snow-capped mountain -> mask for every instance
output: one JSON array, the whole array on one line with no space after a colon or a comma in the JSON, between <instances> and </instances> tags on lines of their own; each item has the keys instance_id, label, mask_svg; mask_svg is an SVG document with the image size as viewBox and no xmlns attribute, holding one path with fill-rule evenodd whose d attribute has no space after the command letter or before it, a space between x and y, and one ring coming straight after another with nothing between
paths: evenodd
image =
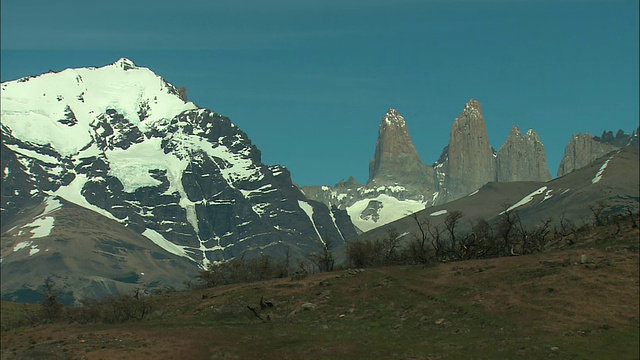
<instances>
[{"instance_id":1,"label":"snow-capped mountain","mask_svg":"<svg viewBox=\"0 0 640 360\"><path fill-rule=\"evenodd\" d=\"M208 262L261 253L282 256L288 247L292 256L303 256L320 248L325 240L337 244L356 233L345 212L308 199L292 184L288 170L281 166L267 166L261 163L260 152L243 132L227 118L188 101L184 93L148 69L124 58L104 67L71 69L2 83L2 204L2 254L3 294L16 289L5 289L5 271L27 256L34 261L52 255L50 240L64 237L61 225L56 216L60 209L74 205L97 213L114 226L125 227L147 239L150 247L197 266L205 266ZM64 248L57 255L64 257Z\"/></svg>"},{"instance_id":2,"label":"snow-capped mountain","mask_svg":"<svg viewBox=\"0 0 640 360\"><path fill-rule=\"evenodd\" d=\"M531 129L523 136L515 126L508 139L498 152L490 145L480 103L472 98L453 122L449 143L433 166L422 163L409 136L405 120L393 107L382 117L374 156L369 163L370 175L366 185L359 185L352 177L333 186L308 186L303 188L304 193L311 198L347 211L355 225L362 231L367 231L428 207L445 203L470 194L488 182L505 181L545 181L551 179L547 169L544 147L536 133Z\"/></svg>"}]
</instances>

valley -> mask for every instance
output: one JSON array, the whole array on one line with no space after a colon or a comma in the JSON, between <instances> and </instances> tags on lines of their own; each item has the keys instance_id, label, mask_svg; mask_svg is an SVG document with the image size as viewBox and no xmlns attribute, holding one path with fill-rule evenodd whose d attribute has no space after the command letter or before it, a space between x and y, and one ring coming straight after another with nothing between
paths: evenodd
<instances>
[{"instance_id":1,"label":"valley","mask_svg":"<svg viewBox=\"0 0 640 360\"><path fill-rule=\"evenodd\" d=\"M629 225L615 236L615 226L597 227L581 235L580 241L571 245L562 243L546 252L529 255L445 263L426 267L417 265L343 270L312 275L300 280L281 279L162 294L150 298L153 310L146 319L119 324L79 324L61 320L52 324L15 327L7 325L38 308L3 302L2 359L110 359L114 358L163 359L203 358L220 359L246 358L265 359L365 359L372 358L417 359L469 359L521 358L626 359L637 358L639 332L638 229ZM259 305L262 297L275 306L261 309ZM263 320L258 319L247 306L254 308Z\"/></svg>"}]
</instances>

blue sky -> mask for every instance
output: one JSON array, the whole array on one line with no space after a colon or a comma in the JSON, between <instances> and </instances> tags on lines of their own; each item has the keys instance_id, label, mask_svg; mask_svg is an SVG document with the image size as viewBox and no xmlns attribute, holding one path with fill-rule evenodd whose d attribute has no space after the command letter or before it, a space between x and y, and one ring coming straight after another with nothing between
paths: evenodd
<instances>
[{"instance_id":1,"label":"blue sky","mask_svg":"<svg viewBox=\"0 0 640 360\"><path fill-rule=\"evenodd\" d=\"M533 127L545 145L550 171L554 176L570 135L585 131L598 136L604 130L636 130L639 117L638 0L436 0L302 1L298 0L244 1L81 1L2 0L1 37L1 81L72 67L103 66L125 56L161 75L176 86L186 86L189 100L231 118L261 150L264 163L287 165L295 182L301 185L333 184L352 175L363 184L368 178L368 160L373 156L379 123L389 107L394 107L407 119L410 135L424 163L433 164L447 143L452 122L471 97L481 101L491 144L498 149L514 124L524 131Z\"/></svg>"}]
</instances>

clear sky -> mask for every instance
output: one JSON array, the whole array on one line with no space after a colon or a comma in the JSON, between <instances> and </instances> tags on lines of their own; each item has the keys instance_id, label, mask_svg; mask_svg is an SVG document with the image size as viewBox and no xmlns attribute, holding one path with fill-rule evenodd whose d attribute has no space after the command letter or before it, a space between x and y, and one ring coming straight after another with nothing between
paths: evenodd
<instances>
[{"instance_id":1,"label":"clear sky","mask_svg":"<svg viewBox=\"0 0 640 360\"><path fill-rule=\"evenodd\" d=\"M1 81L72 67L103 66L124 56L152 70L173 84L186 87L189 100L231 118L262 151L264 164L283 164L291 170L293 180L300 185L333 184L352 175L361 183L367 182L369 160L373 156L379 123L389 107L394 107L405 117L411 137L424 163L432 164L448 142L451 123L471 97L481 101L490 140L497 150L515 124L523 131L533 127L545 145L550 173L555 176L564 148L572 135L583 131L599 136L603 130L636 130L639 117L639 38L639 0L333 0L313 1L291 0L191 0L173 1L1 0Z\"/></svg>"}]
</instances>

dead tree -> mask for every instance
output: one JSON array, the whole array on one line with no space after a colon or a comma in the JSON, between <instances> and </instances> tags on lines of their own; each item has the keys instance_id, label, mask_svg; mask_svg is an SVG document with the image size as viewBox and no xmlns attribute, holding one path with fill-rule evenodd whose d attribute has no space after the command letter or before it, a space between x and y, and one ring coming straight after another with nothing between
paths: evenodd
<instances>
[{"instance_id":1,"label":"dead tree","mask_svg":"<svg viewBox=\"0 0 640 360\"><path fill-rule=\"evenodd\" d=\"M513 213L509 209L509 205L505 205L505 210L501 212L501 216L498 222L498 233L501 241L499 245L499 252L501 256L507 256L513 254L513 247L511 242L511 238L513 231L515 227L515 218Z\"/></svg>"}]
</instances>

